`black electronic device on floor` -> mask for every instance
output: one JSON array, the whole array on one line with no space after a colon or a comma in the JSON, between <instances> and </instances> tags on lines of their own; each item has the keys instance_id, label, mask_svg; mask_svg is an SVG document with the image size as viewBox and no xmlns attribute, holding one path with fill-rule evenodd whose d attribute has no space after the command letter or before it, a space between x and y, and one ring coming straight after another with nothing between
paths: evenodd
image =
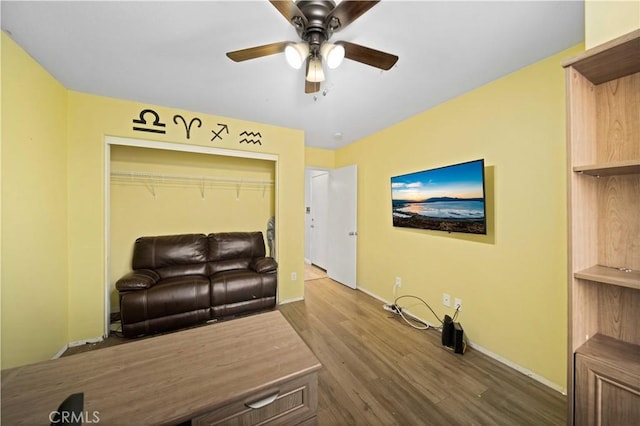
<instances>
[{"instance_id":1,"label":"black electronic device on floor","mask_svg":"<svg viewBox=\"0 0 640 426\"><path fill-rule=\"evenodd\" d=\"M442 330L442 345L449 347L453 347L454 333L454 327L452 319L449 315L445 315Z\"/></svg>"},{"instance_id":2,"label":"black electronic device on floor","mask_svg":"<svg viewBox=\"0 0 640 426\"><path fill-rule=\"evenodd\" d=\"M464 341L464 332L462 327L459 322L454 322L452 318L449 315L445 315L442 330L442 345L453 349L455 353L463 354L466 348L466 345Z\"/></svg>"}]
</instances>

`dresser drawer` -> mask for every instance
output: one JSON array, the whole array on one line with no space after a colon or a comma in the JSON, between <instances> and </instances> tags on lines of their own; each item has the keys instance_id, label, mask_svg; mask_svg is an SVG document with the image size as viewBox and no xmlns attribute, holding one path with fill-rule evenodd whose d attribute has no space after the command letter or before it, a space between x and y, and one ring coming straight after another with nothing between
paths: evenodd
<instances>
[{"instance_id":1,"label":"dresser drawer","mask_svg":"<svg viewBox=\"0 0 640 426\"><path fill-rule=\"evenodd\" d=\"M256 425L260 424L279 425L296 425L315 416L317 408L317 372L307 375L266 389L242 400L236 401L210 412L195 418L191 421L193 426L210 425Z\"/></svg>"}]
</instances>

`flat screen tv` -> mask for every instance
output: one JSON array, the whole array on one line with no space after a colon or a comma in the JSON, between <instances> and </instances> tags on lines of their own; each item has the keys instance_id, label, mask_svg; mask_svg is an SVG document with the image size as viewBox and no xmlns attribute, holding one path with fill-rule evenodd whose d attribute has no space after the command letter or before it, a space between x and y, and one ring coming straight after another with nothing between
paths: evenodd
<instances>
[{"instance_id":1,"label":"flat screen tv","mask_svg":"<svg viewBox=\"0 0 640 426\"><path fill-rule=\"evenodd\" d=\"M391 177L393 227L398 227L478 234L486 234L486 214L484 172L484 159L478 160Z\"/></svg>"}]
</instances>

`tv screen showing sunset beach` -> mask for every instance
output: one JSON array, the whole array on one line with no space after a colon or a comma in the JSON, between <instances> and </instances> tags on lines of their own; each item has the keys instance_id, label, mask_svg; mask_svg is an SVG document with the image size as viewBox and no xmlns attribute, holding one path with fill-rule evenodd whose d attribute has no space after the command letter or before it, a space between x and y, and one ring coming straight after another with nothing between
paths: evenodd
<instances>
[{"instance_id":1,"label":"tv screen showing sunset beach","mask_svg":"<svg viewBox=\"0 0 640 426\"><path fill-rule=\"evenodd\" d=\"M400 227L480 234L486 234L484 178L484 160L477 160L413 173L391 178L392 202L393 226Z\"/></svg>"}]
</instances>

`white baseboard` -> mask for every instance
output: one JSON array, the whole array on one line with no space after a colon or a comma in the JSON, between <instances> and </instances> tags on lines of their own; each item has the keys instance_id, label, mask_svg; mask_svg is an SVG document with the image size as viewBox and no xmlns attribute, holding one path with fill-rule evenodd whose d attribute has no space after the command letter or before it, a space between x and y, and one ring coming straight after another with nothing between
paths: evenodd
<instances>
[{"instance_id":1,"label":"white baseboard","mask_svg":"<svg viewBox=\"0 0 640 426\"><path fill-rule=\"evenodd\" d=\"M567 394L566 388L554 383L543 377L501 356L490 351L483 347L472 342L468 342L470 347L488 356L525 375L558 392L564 395Z\"/></svg>"},{"instance_id":2,"label":"white baseboard","mask_svg":"<svg viewBox=\"0 0 640 426\"><path fill-rule=\"evenodd\" d=\"M104 340L104 336L101 337L71 342L65 344L51 359L58 359L63 355L65 351L72 347L81 346L85 344L90 344L102 342Z\"/></svg>"},{"instance_id":3,"label":"white baseboard","mask_svg":"<svg viewBox=\"0 0 640 426\"><path fill-rule=\"evenodd\" d=\"M304 297L300 297L298 298L288 299L283 301L279 301L278 305L281 305L296 302L300 301L304 301Z\"/></svg>"},{"instance_id":4,"label":"white baseboard","mask_svg":"<svg viewBox=\"0 0 640 426\"><path fill-rule=\"evenodd\" d=\"M65 344L62 349L59 350L52 358L52 359L56 359L60 358L69 347L69 344Z\"/></svg>"},{"instance_id":5,"label":"white baseboard","mask_svg":"<svg viewBox=\"0 0 640 426\"><path fill-rule=\"evenodd\" d=\"M469 346L476 350L493 359L523 374L556 391L564 395L568 394L565 388L507 359L481 346L470 341L468 341ZM392 303L361 287L358 287L357 289L370 296L386 304L390 304ZM440 325L433 324L415 315L408 310L404 310L404 312L435 329L439 329Z\"/></svg>"},{"instance_id":6,"label":"white baseboard","mask_svg":"<svg viewBox=\"0 0 640 426\"><path fill-rule=\"evenodd\" d=\"M104 340L104 336L100 336L100 337L71 342L67 345L70 347L74 347L81 346L87 344L99 343L103 341Z\"/></svg>"}]
</instances>

